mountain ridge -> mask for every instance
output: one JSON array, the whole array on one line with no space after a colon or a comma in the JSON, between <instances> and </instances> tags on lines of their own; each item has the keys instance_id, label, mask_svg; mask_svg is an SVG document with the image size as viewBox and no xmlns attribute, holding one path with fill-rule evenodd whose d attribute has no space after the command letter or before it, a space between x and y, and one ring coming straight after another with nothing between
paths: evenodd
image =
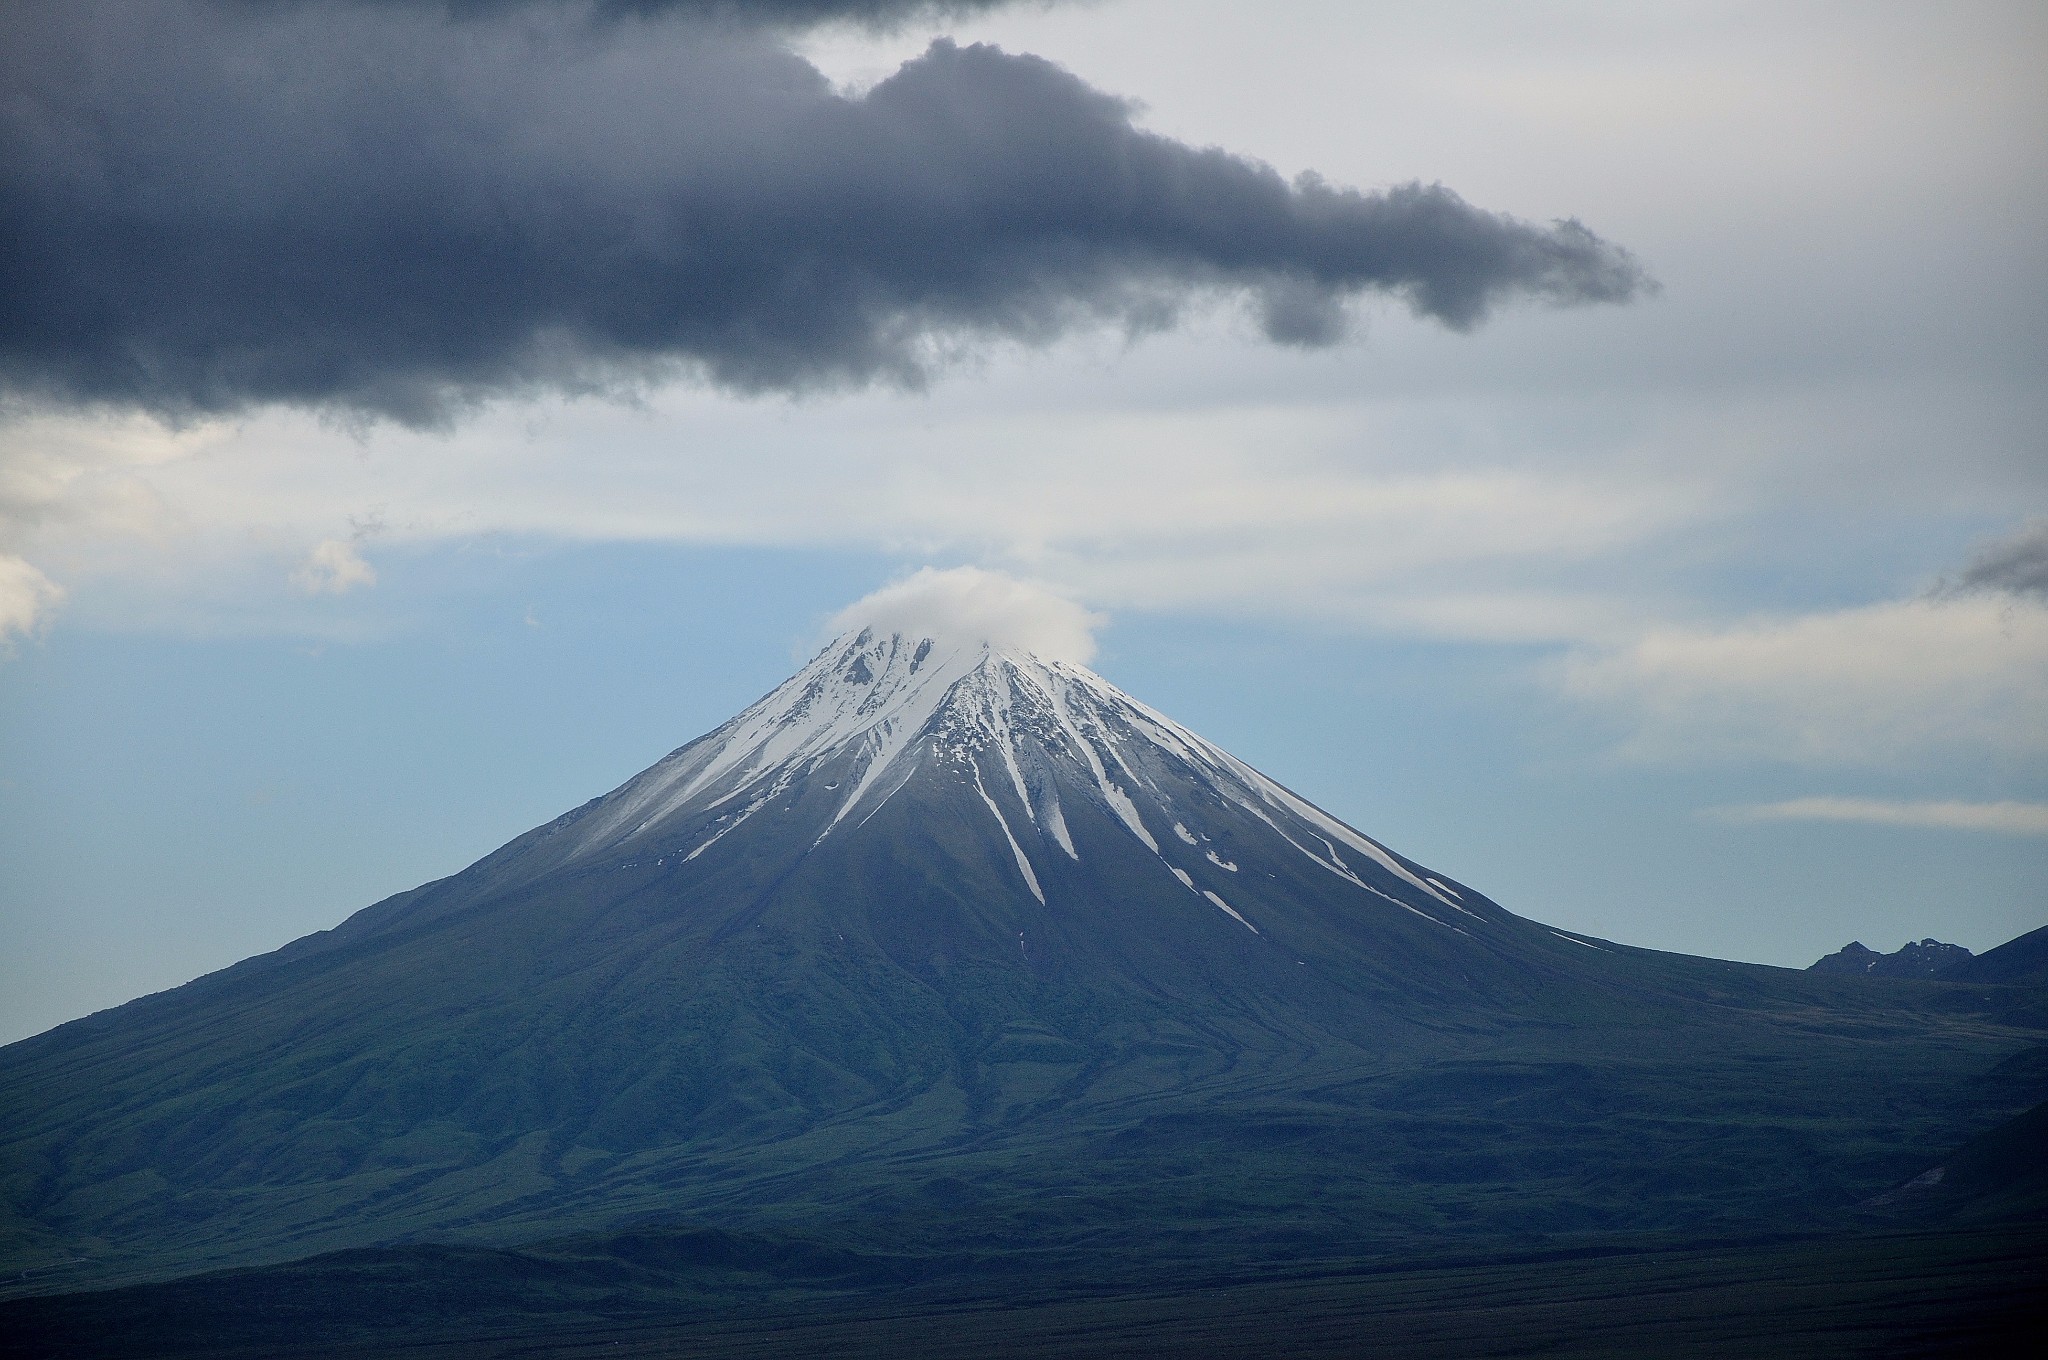
<instances>
[{"instance_id":1,"label":"mountain ridge","mask_svg":"<svg viewBox=\"0 0 2048 1360\"><path fill-rule=\"evenodd\" d=\"M1857 940L1808 966L1807 971L1858 974L1876 977L1899 977L1928 978L1955 974L1974 957L1967 948L1927 937L1917 942L1910 941L1888 955L1872 950Z\"/></svg>"}]
</instances>

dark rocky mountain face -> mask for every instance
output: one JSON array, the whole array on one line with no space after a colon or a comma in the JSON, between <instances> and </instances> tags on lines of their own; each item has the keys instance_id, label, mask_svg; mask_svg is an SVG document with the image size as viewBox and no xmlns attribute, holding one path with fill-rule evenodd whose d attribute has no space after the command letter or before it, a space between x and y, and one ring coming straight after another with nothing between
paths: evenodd
<instances>
[{"instance_id":1,"label":"dark rocky mountain face","mask_svg":"<svg viewBox=\"0 0 2048 1360\"><path fill-rule=\"evenodd\" d=\"M1964 979L2002 984L2048 984L2048 926L2043 926L1987 951L1958 969L1957 976Z\"/></svg>"},{"instance_id":2,"label":"dark rocky mountain face","mask_svg":"<svg viewBox=\"0 0 2048 1360\"><path fill-rule=\"evenodd\" d=\"M1469 1236L1772 1221L1873 1195L1925 1157L2048 1093L1980 1075L2041 1036L2034 1015L1993 987L1877 998L1855 981L1659 954L1558 931L1513 915L1470 887L1395 854L1082 668L984 644L862 632L840 639L778 690L629 782L448 878L391 899L273 954L0 1050L0 1262L21 1289L152 1276L402 1240L510 1242L656 1220L938 1251L1051 1251L1075 1262L1168 1256L1232 1260Z\"/></svg>"},{"instance_id":3,"label":"dark rocky mountain face","mask_svg":"<svg viewBox=\"0 0 2048 1360\"><path fill-rule=\"evenodd\" d=\"M1892 954L1881 954L1856 941L1808 966L1809 972L1858 974L1877 977L1928 978L1951 974L1973 957L1970 950L1962 946L1941 942L1930 937L1918 942L1908 942Z\"/></svg>"}]
</instances>

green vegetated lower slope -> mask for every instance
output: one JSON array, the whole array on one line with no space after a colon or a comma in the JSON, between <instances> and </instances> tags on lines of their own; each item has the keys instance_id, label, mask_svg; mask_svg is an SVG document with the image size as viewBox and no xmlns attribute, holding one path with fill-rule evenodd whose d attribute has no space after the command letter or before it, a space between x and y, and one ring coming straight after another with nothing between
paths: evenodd
<instances>
[{"instance_id":1,"label":"green vegetated lower slope","mask_svg":"<svg viewBox=\"0 0 2048 1360\"><path fill-rule=\"evenodd\" d=\"M1106 856L1084 884L1048 876L1046 905L1020 893L987 829L912 791L884 810L876 836L789 859L738 854L678 895L672 867L610 863L524 878L517 850L276 954L10 1048L0 1065L7 1269L16 1291L143 1278L409 1239L503 1243L648 1219L968 1254L1101 1248L1190 1261L1315 1257L1469 1237L1795 1225L1918 1173L1931 1155L2047 1094L2041 1072L2000 1062L2044 1038L2039 1000L2016 988L1833 979L1569 940L1507 914L1480 940L1404 914L1323 911L1316 870L1242 891L1261 934L1166 894ZM1078 808L1074 834L1086 844L1116 834Z\"/></svg>"},{"instance_id":2,"label":"green vegetated lower slope","mask_svg":"<svg viewBox=\"0 0 2048 1360\"><path fill-rule=\"evenodd\" d=\"M1284 1251L1244 1250L1200 1264L1134 1251L1132 1241L1075 1243L1056 1253L1000 1248L932 1250L883 1241L860 1248L810 1238L666 1224L540 1240L513 1249L430 1244L349 1250L276 1266L212 1272L165 1283L0 1302L0 1330L14 1354L46 1360L231 1356L577 1357L582 1356L1011 1356L1253 1355L1498 1356L2033 1356L2048 1312L2040 1271L2048 1256L2047 1102L1949 1151L1912 1181L1804 1232L1715 1238L1653 1233L1565 1234L1541 1246L1471 1243L1300 1259Z\"/></svg>"}]
</instances>

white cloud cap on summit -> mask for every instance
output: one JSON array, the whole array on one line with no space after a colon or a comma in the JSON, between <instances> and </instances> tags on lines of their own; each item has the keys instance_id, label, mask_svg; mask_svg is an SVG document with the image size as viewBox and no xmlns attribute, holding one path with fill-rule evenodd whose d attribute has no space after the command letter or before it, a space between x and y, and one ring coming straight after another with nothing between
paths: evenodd
<instances>
[{"instance_id":1,"label":"white cloud cap on summit","mask_svg":"<svg viewBox=\"0 0 2048 1360\"><path fill-rule=\"evenodd\" d=\"M1095 653L1094 631L1107 619L1036 584L973 566L940 570L926 567L863 598L835 615L830 626L835 635L867 626L877 632L961 642L982 642L998 648L1025 651L1044 659L1087 664Z\"/></svg>"}]
</instances>

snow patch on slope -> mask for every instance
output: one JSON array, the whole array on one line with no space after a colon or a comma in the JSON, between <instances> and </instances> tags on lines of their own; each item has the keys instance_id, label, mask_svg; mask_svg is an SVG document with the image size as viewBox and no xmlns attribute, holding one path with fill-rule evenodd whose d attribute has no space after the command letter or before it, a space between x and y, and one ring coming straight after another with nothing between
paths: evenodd
<instances>
[{"instance_id":1,"label":"snow patch on slope","mask_svg":"<svg viewBox=\"0 0 2048 1360\"><path fill-rule=\"evenodd\" d=\"M1247 920L1218 895L1212 891L1204 890L1203 895L1214 905L1229 915L1255 934L1260 934L1256 926Z\"/></svg>"},{"instance_id":2,"label":"snow patch on slope","mask_svg":"<svg viewBox=\"0 0 2048 1360\"><path fill-rule=\"evenodd\" d=\"M978 766L974 770L974 782L977 791L1004 834L1029 889L1041 904L1047 900L1030 861L1017 841L1001 811L982 783Z\"/></svg>"}]
</instances>

